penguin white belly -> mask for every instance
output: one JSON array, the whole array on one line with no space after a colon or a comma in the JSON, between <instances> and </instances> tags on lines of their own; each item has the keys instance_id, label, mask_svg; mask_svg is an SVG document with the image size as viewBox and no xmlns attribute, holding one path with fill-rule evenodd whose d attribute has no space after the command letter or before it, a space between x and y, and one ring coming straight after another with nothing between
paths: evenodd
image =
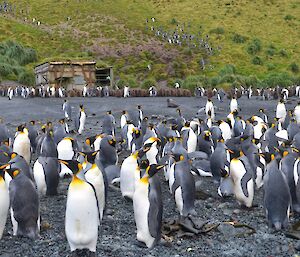
<instances>
[{"instance_id":1,"label":"penguin white belly","mask_svg":"<svg viewBox=\"0 0 300 257\"><path fill-rule=\"evenodd\" d=\"M11 220L13 228L13 235L16 236L17 236L18 227L18 223L14 217L14 213L12 208L10 208Z\"/></svg>"},{"instance_id":2,"label":"penguin white belly","mask_svg":"<svg viewBox=\"0 0 300 257\"><path fill-rule=\"evenodd\" d=\"M74 156L74 153L71 141L69 140L63 139L58 143L57 147L58 155L58 159L65 160L72 160Z\"/></svg>"},{"instance_id":3,"label":"penguin white belly","mask_svg":"<svg viewBox=\"0 0 300 257\"><path fill-rule=\"evenodd\" d=\"M156 239L152 237L149 231L148 218L149 209L150 205L148 198L148 185L147 183L139 182L135 191L133 198L133 202L134 214L137 230L137 240L145 243L149 249L153 244Z\"/></svg>"},{"instance_id":4,"label":"penguin white belly","mask_svg":"<svg viewBox=\"0 0 300 257\"><path fill-rule=\"evenodd\" d=\"M64 164L60 164L61 166L61 170L59 174L60 177L62 178L66 176L71 176L73 174L71 170Z\"/></svg>"},{"instance_id":5,"label":"penguin white belly","mask_svg":"<svg viewBox=\"0 0 300 257\"><path fill-rule=\"evenodd\" d=\"M128 197L132 200L133 196L135 185L135 172L137 165L137 160L130 156L123 161L120 172L120 187L122 194L123 197Z\"/></svg>"},{"instance_id":6,"label":"penguin white belly","mask_svg":"<svg viewBox=\"0 0 300 257\"><path fill-rule=\"evenodd\" d=\"M259 167L257 167L256 172L256 178L255 180L256 186L258 189L262 187L263 185L263 170Z\"/></svg>"},{"instance_id":7,"label":"penguin white belly","mask_svg":"<svg viewBox=\"0 0 300 257\"><path fill-rule=\"evenodd\" d=\"M246 172L246 171L242 162L238 160L232 160L230 164L230 175L232 178L234 186L234 194L239 203L248 207L251 207L254 195L254 189L253 181L251 178L247 183L248 198L245 194L244 194L241 183L241 181Z\"/></svg>"},{"instance_id":8,"label":"penguin white belly","mask_svg":"<svg viewBox=\"0 0 300 257\"><path fill-rule=\"evenodd\" d=\"M33 173L39 195L46 195L47 187L45 179L45 176L42 164L41 165L37 159L36 161L33 168Z\"/></svg>"},{"instance_id":9,"label":"penguin white belly","mask_svg":"<svg viewBox=\"0 0 300 257\"><path fill-rule=\"evenodd\" d=\"M294 110L294 115L297 123L299 124L300 122L300 106L298 105L297 105Z\"/></svg>"},{"instance_id":10,"label":"penguin white belly","mask_svg":"<svg viewBox=\"0 0 300 257\"><path fill-rule=\"evenodd\" d=\"M127 116L123 115L121 117L121 122L120 123L122 129L125 125L127 121L126 117Z\"/></svg>"},{"instance_id":11,"label":"penguin white belly","mask_svg":"<svg viewBox=\"0 0 300 257\"><path fill-rule=\"evenodd\" d=\"M5 226L7 218L7 216L9 208L9 195L8 188L3 178L1 176L0 179L0 240L2 237Z\"/></svg>"},{"instance_id":12,"label":"penguin white belly","mask_svg":"<svg viewBox=\"0 0 300 257\"><path fill-rule=\"evenodd\" d=\"M164 172L164 176L166 181L170 180L169 179L169 175L170 176L169 174L171 165L171 163L169 160L167 165L168 166L166 166L163 168Z\"/></svg>"},{"instance_id":13,"label":"penguin white belly","mask_svg":"<svg viewBox=\"0 0 300 257\"><path fill-rule=\"evenodd\" d=\"M157 143L155 143L157 142L153 143L149 151L147 153L146 151L146 156L149 161L149 163L150 165L155 164L157 164L157 160L156 157L158 153L158 150L156 146Z\"/></svg>"},{"instance_id":14,"label":"penguin white belly","mask_svg":"<svg viewBox=\"0 0 300 257\"><path fill-rule=\"evenodd\" d=\"M90 185L84 182L81 182L80 185L71 185L69 186L67 202L66 206L65 227L65 231L68 242L72 251L78 249L82 249L86 248L95 253L96 248L98 233L98 226L99 218L97 204L94 192Z\"/></svg>"},{"instance_id":15,"label":"penguin white belly","mask_svg":"<svg viewBox=\"0 0 300 257\"><path fill-rule=\"evenodd\" d=\"M101 136L98 136L95 141L94 144L94 151L96 151L100 150L100 145L102 138Z\"/></svg>"},{"instance_id":16,"label":"penguin white belly","mask_svg":"<svg viewBox=\"0 0 300 257\"><path fill-rule=\"evenodd\" d=\"M286 115L286 109L284 104L279 104L277 105L276 114L276 118L278 118L281 123L284 122Z\"/></svg>"},{"instance_id":17,"label":"penguin white belly","mask_svg":"<svg viewBox=\"0 0 300 257\"><path fill-rule=\"evenodd\" d=\"M183 204L182 191L181 187L178 187L175 191L175 199L176 205L180 213L181 216L183 213Z\"/></svg>"},{"instance_id":18,"label":"penguin white belly","mask_svg":"<svg viewBox=\"0 0 300 257\"><path fill-rule=\"evenodd\" d=\"M5 175L4 175L6 187L9 188L9 185L12 179L12 178L9 174L5 172Z\"/></svg>"},{"instance_id":19,"label":"penguin white belly","mask_svg":"<svg viewBox=\"0 0 300 257\"><path fill-rule=\"evenodd\" d=\"M222 135L222 136L224 140L225 141L231 138L231 130L229 126L230 125L226 125L220 124L219 128L221 129Z\"/></svg>"},{"instance_id":20,"label":"penguin white belly","mask_svg":"<svg viewBox=\"0 0 300 257\"><path fill-rule=\"evenodd\" d=\"M86 114L83 112L81 112L79 123L80 124L79 126L78 133L81 134L82 134L82 133L84 129L86 117Z\"/></svg>"},{"instance_id":21,"label":"penguin white belly","mask_svg":"<svg viewBox=\"0 0 300 257\"><path fill-rule=\"evenodd\" d=\"M175 163L173 163L170 168L169 171L169 189L172 194L172 187L175 181Z\"/></svg>"},{"instance_id":22,"label":"penguin white belly","mask_svg":"<svg viewBox=\"0 0 300 257\"><path fill-rule=\"evenodd\" d=\"M102 220L105 206L105 187L102 173L99 169L98 167L89 170L85 173L85 177L87 181L93 185L96 191L96 195L97 195L99 211L101 220Z\"/></svg>"},{"instance_id":23,"label":"penguin white belly","mask_svg":"<svg viewBox=\"0 0 300 257\"><path fill-rule=\"evenodd\" d=\"M297 186L299 178L298 173L298 165L300 160L298 157L294 164L293 168L293 172L294 182L296 186Z\"/></svg>"},{"instance_id":24,"label":"penguin white belly","mask_svg":"<svg viewBox=\"0 0 300 257\"><path fill-rule=\"evenodd\" d=\"M15 139L13 146L13 152L15 152L20 155L23 156L27 163L30 164L31 153L30 150L31 146L30 145L30 141L28 137L25 133L20 133Z\"/></svg>"},{"instance_id":25,"label":"penguin white belly","mask_svg":"<svg viewBox=\"0 0 300 257\"><path fill-rule=\"evenodd\" d=\"M228 177L221 177L220 186L218 188L218 194L222 197L224 197L234 195L234 191L233 187L234 187L232 179L229 175Z\"/></svg>"},{"instance_id":26,"label":"penguin white belly","mask_svg":"<svg viewBox=\"0 0 300 257\"><path fill-rule=\"evenodd\" d=\"M128 126L127 138L127 142L128 146L127 144L127 150L130 150L131 146L131 143L132 139L133 139L131 126Z\"/></svg>"},{"instance_id":27,"label":"penguin white belly","mask_svg":"<svg viewBox=\"0 0 300 257\"><path fill-rule=\"evenodd\" d=\"M193 130L191 129L190 128L189 135L187 143L187 149L188 153L191 153L196 151L197 143L197 137Z\"/></svg>"}]
</instances>

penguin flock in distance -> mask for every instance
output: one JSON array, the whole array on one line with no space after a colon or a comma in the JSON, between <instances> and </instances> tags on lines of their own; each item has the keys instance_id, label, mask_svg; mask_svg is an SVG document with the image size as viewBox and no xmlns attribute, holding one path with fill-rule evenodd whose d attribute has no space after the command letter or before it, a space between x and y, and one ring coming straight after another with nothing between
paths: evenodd
<instances>
[{"instance_id":1,"label":"penguin flock in distance","mask_svg":"<svg viewBox=\"0 0 300 257\"><path fill-rule=\"evenodd\" d=\"M90 256L96 256L96 251L98 236L109 200L107 192L110 187L119 188L120 195L133 209L133 217L135 221L137 246L151 249L161 242L162 234L163 210L162 184L166 183L168 197L174 201L179 221L188 227L195 223L198 216L195 203L197 189L196 182L200 179L212 179L214 186L213 190L225 201L230 197L235 199L241 208L253 208L253 201L258 191L263 190L263 205L267 224L276 230L287 229L291 212L300 213L300 102L291 110L287 110L285 105L286 99L279 99L273 118L263 109L259 109L249 117L242 117L237 97L232 95L227 114L222 119L216 120L218 110L212 98L208 98L205 106L198 111L192 119L186 119L181 109L177 108L173 116L158 116L148 117L140 104L134 109L122 111L120 119L116 119L112 111L107 111L100 122L101 134L88 134L85 122L89 119L83 104L74 112L74 107L66 98L62 107L62 119L44 124L33 120L17 126L14 138L10 137L8 128L4 121L0 120L0 237L2 238L8 215L10 214L14 236L21 236L33 239L39 238L43 213L40 207L40 198L58 195L58 184L65 179L69 179L65 215L65 233L72 256L80 256L79 252L84 249L88 251ZM198 118L202 111L204 119ZM150 110L145 111L150 114Z\"/></svg>"}]
</instances>

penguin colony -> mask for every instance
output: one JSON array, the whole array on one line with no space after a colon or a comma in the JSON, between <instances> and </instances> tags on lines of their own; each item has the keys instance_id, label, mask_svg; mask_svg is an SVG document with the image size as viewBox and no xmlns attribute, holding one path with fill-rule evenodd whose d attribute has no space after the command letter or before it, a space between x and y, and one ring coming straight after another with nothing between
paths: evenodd
<instances>
[{"instance_id":1,"label":"penguin colony","mask_svg":"<svg viewBox=\"0 0 300 257\"><path fill-rule=\"evenodd\" d=\"M39 198L58 195L58 185L60 180L71 177L68 189L65 218L65 232L72 256L79 256L78 251L84 249L88 251L90 256L95 256L99 229L105 214L108 186L120 184L121 195L133 206L136 229L137 246L152 248L160 242L163 212L161 184L166 182L181 222L194 219L198 216L194 206L196 191L195 181L200 176L211 177L215 183L215 189L221 198L234 197L241 207L252 208L255 194L259 189L264 191L263 204L268 225L276 230L285 229L288 225L290 212L300 212L299 178L300 174L300 103L292 110L286 111L284 98L280 100L275 111L275 119L269 118L263 109L247 118L241 116L237 97L233 96L230 102L228 115L221 120L215 120L216 107L210 97L203 109L206 119L194 118L187 121L178 107L172 118L160 117L153 121L145 116L140 105L134 110L124 110L121 115L119 128L111 111L107 112L102 120L102 133L85 138L83 144L79 139L85 128L86 115L84 106L80 105L75 115L73 132L68 129L73 116L71 105L66 99L63 105L64 118L55 123L49 122L40 126L34 121L19 125L12 141L4 122L0 122L0 240L10 213L14 236L21 236L35 239L39 237L41 217ZM129 154L120 164L118 156L121 151Z\"/></svg>"}]
</instances>

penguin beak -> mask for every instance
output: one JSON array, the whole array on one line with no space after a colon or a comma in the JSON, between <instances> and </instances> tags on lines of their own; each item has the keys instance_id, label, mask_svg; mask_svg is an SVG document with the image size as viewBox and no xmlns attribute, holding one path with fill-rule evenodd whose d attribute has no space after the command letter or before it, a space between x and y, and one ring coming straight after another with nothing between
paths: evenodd
<instances>
[{"instance_id":1,"label":"penguin beak","mask_svg":"<svg viewBox=\"0 0 300 257\"><path fill-rule=\"evenodd\" d=\"M0 170L2 170L7 169L7 171L10 167L10 164L5 164L1 166L0 165Z\"/></svg>"},{"instance_id":2,"label":"penguin beak","mask_svg":"<svg viewBox=\"0 0 300 257\"><path fill-rule=\"evenodd\" d=\"M68 166L69 163L66 161L62 160L58 160L58 162L67 166Z\"/></svg>"}]
</instances>

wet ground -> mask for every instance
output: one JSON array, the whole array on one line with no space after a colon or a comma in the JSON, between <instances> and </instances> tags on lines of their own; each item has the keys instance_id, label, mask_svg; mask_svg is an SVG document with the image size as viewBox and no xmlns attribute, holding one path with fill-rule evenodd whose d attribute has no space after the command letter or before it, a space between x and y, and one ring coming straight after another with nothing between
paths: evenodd
<instances>
[{"instance_id":1,"label":"wet ground","mask_svg":"<svg viewBox=\"0 0 300 257\"><path fill-rule=\"evenodd\" d=\"M221 199L217 194L216 186L210 178L201 178L199 184L201 195L196 201L196 210L200 219L210 224L219 226L207 233L191 236L181 233L169 234L164 238L168 241L150 250L135 247L135 227L132 204L124 200L117 189L109 189L108 196L108 210L100 229L97 251L97 256L136 256L140 257L163 256L177 257L198 256L293 256L299 253L295 248L298 244L298 240L287 237L284 232L274 232L268 228L262 208L262 191L256 191L254 202L255 207L248 210L240 208L234 199L230 198L225 200ZM4 235L0 243L0 257L17 256L67 256L69 252L69 247L64 234L64 222L67 187L70 180L62 180L59 186L59 195L52 197L42 197L40 200L42 223L40 239L34 241L24 238L11 237L11 221L8 219ZM74 111L83 102L88 115L85 134L79 140L88 135L99 133L101 130L98 122L107 110L112 110L118 122L122 109L133 109L140 103L143 107L145 115L175 115L175 109L167 108L166 98L130 98L126 99L118 98L71 98L70 102L74 105ZM0 115L8 125L13 135L16 125L31 120L38 120L44 122L49 120L54 121L64 117L61 108L63 99L45 99L37 98L24 100L16 98L9 102L7 98L0 98ZM260 108L265 108L268 113L274 116L276 101L264 101L254 98L250 100L242 97L239 101L241 113L246 119ZM204 107L206 100L194 98L172 98L179 104L185 117L190 118L194 116L199 108ZM163 190L164 221L178 218L174 201L168 190L167 184L161 178ZM227 115L229 107L229 99L219 104L215 98L217 120ZM288 109L294 107L298 100L293 99L286 104ZM249 226L235 227L226 222L233 221ZM296 223L299 218L292 215L291 224ZM124 159L124 152L119 160Z\"/></svg>"}]
</instances>

